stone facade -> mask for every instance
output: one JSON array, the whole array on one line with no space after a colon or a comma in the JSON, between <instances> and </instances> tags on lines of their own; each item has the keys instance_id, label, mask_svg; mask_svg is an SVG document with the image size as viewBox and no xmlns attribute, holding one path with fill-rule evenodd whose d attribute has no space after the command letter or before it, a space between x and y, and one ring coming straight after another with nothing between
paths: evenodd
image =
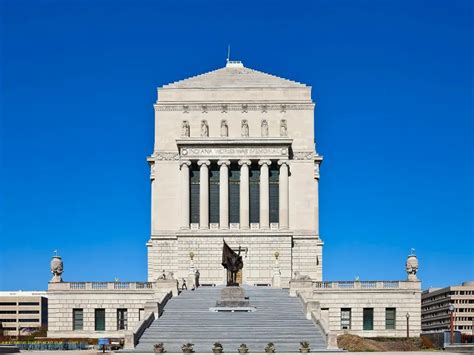
<instances>
[{"instance_id":1,"label":"stone facade","mask_svg":"<svg viewBox=\"0 0 474 355\"><path fill-rule=\"evenodd\" d=\"M322 276L322 241L319 235L318 190L319 168L322 158L315 150L314 137L314 103L311 99L311 87L246 68L239 62L231 63L220 69L158 88L158 99L155 105L155 142L153 154L148 158L151 169L152 218L151 237L148 243L148 280L153 282L162 270L173 271L179 279L186 277L190 252L195 254L194 261L203 283L224 284L226 275L220 266L220 256L223 238L236 250L239 245L246 250L241 282L248 284L271 284L275 252L280 253L281 285L287 285L293 272L298 271L320 281ZM211 193L209 189L209 172L213 164L218 164L220 172L219 189L219 220L209 221ZM272 164L279 168L278 221L269 221L269 168ZM200 172L199 191L199 220L193 221L190 217L190 174L191 164L198 164ZM258 202L253 199L254 190L249 192L249 168L258 164L260 170ZM229 174L234 163L240 174L240 197L229 193ZM240 210L238 222L229 221L229 208L237 197ZM249 222L249 211L254 203L259 205L259 219Z\"/></svg>"}]
</instances>

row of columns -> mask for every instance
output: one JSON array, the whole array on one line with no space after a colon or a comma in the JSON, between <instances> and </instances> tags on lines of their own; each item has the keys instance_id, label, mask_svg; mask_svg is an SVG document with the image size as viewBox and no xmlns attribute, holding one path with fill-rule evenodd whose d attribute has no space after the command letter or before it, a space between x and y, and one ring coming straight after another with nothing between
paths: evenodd
<instances>
[{"instance_id":1,"label":"row of columns","mask_svg":"<svg viewBox=\"0 0 474 355\"><path fill-rule=\"evenodd\" d=\"M229 172L230 160L219 160L218 163L220 169L219 220L220 228L229 228ZM288 163L285 159L277 162L280 166L279 173L279 227L284 229L289 227L289 196ZM249 218L249 168L251 164L251 160L239 160L240 172L240 228L247 229L250 227ZM209 228L209 172L210 160L199 160L198 165L200 169L200 228L204 229ZM269 217L269 167L271 164L271 160L260 160L260 228L270 228ZM181 179L181 228L189 228L190 222L190 170L191 161L180 161Z\"/></svg>"}]
</instances>

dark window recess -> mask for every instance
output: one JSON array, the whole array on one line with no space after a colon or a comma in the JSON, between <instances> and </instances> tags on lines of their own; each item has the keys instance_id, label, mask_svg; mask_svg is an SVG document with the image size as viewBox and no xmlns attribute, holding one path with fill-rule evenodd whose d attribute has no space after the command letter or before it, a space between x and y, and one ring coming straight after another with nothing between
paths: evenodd
<instances>
[{"instance_id":1,"label":"dark window recess","mask_svg":"<svg viewBox=\"0 0 474 355\"><path fill-rule=\"evenodd\" d=\"M373 308L364 308L363 311L363 330L373 330Z\"/></svg>"},{"instance_id":2,"label":"dark window recess","mask_svg":"<svg viewBox=\"0 0 474 355\"><path fill-rule=\"evenodd\" d=\"M16 319L1 319L0 322L16 322Z\"/></svg>"},{"instance_id":3,"label":"dark window recess","mask_svg":"<svg viewBox=\"0 0 474 355\"><path fill-rule=\"evenodd\" d=\"M83 309L73 309L73 330L83 330Z\"/></svg>"},{"instance_id":4,"label":"dark window recess","mask_svg":"<svg viewBox=\"0 0 474 355\"><path fill-rule=\"evenodd\" d=\"M209 223L219 223L219 199L220 181L219 183L220 178L219 165L212 163L209 173L209 194L210 192L209 201Z\"/></svg>"},{"instance_id":5,"label":"dark window recess","mask_svg":"<svg viewBox=\"0 0 474 355\"><path fill-rule=\"evenodd\" d=\"M139 311L139 321L141 321L143 319L144 315L144 308L140 308Z\"/></svg>"},{"instance_id":6,"label":"dark window recess","mask_svg":"<svg viewBox=\"0 0 474 355\"><path fill-rule=\"evenodd\" d=\"M15 306L18 304L15 302L0 302L0 306Z\"/></svg>"},{"instance_id":7,"label":"dark window recess","mask_svg":"<svg viewBox=\"0 0 474 355\"><path fill-rule=\"evenodd\" d=\"M16 311L14 310L0 310L0 314L16 314ZM1 323L1 319L0 321Z\"/></svg>"},{"instance_id":8,"label":"dark window recess","mask_svg":"<svg viewBox=\"0 0 474 355\"><path fill-rule=\"evenodd\" d=\"M95 331L105 331L105 309L95 309Z\"/></svg>"},{"instance_id":9,"label":"dark window recess","mask_svg":"<svg viewBox=\"0 0 474 355\"><path fill-rule=\"evenodd\" d=\"M253 164L250 169L249 174L249 191L250 195L249 199L250 205L249 204L250 212L249 210L250 216L250 223L259 223L260 219L260 170L258 165Z\"/></svg>"},{"instance_id":10,"label":"dark window recess","mask_svg":"<svg viewBox=\"0 0 474 355\"><path fill-rule=\"evenodd\" d=\"M386 308L385 313L385 317L386 329L390 329L392 330L396 329L396 309L394 308Z\"/></svg>"},{"instance_id":11,"label":"dark window recess","mask_svg":"<svg viewBox=\"0 0 474 355\"><path fill-rule=\"evenodd\" d=\"M39 302L19 302L19 305L22 306L38 306L39 304Z\"/></svg>"},{"instance_id":12,"label":"dark window recess","mask_svg":"<svg viewBox=\"0 0 474 355\"><path fill-rule=\"evenodd\" d=\"M39 310L19 310L19 314L39 314Z\"/></svg>"},{"instance_id":13,"label":"dark window recess","mask_svg":"<svg viewBox=\"0 0 474 355\"><path fill-rule=\"evenodd\" d=\"M238 164L231 164L229 172L229 223L240 223L240 170Z\"/></svg>"},{"instance_id":14,"label":"dark window recess","mask_svg":"<svg viewBox=\"0 0 474 355\"><path fill-rule=\"evenodd\" d=\"M200 211L200 173L199 168L196 164L192 164L190 172L190 223L199 223L200 214L199 209Z\"/></svg>"},{"instance_id":15,"label":"dark window recess","mask_svg":"<svg viewBox=\"0 0 474 355\"><path fill-rule=\"evenodd\" d=\"M17 329L14 327L3 327L3 330L8 331L12 331L12 330L16 331Z\"/></svg>"},{"instance_id":16,"label":"dark window recess","mask_svg":"<svg viewBox=\"0 0 474 355\"><path fill-rule=\"evenodd\" d=\"M128 322L127 309L117 309L117 330L127 330L128 326Z\"/></svg>"},{"instance_id":17,"label":"dark window recess","mask_svg":"<svg viewBox=\"0 0 474 355\"><path fill-rule=\"evenodd\" d=\"M40 320L38 319L33 318L29 318L27 319L19 319L19 322L37 322Z\"/></svg>"},{"instance_id":18,"label":"dark window recess","mask_svg":"<svg viewBox=\"0 0 474 355\"><path fill-rule=\"evenodd\" d=\"M279 223L279 172L278 165L272 164L269 170L269 196L270 218L270 223Z\"/></svg>"}]
</instances>

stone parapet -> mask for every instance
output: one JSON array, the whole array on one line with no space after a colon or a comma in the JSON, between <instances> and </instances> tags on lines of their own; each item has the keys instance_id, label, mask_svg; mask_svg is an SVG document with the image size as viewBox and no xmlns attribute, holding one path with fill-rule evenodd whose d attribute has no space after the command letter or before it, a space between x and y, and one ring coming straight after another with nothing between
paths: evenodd
<instances>
[{"instance_id":1,"label":"stone parapet","mask_svg":"<svg viewBox=\"0 0 474 355\"><path fill-rule=\"evenodd\" d=\"M141 292L148 290L152 292L155 287L154 283L150 282L67 282L51 283L51 281L48 285L48 291L67 291L71 290L76 291L88 291L95 292L106 291L108 292L113 291L122 292L128 290L138 290Z\"/></svg>"}]
</instances>

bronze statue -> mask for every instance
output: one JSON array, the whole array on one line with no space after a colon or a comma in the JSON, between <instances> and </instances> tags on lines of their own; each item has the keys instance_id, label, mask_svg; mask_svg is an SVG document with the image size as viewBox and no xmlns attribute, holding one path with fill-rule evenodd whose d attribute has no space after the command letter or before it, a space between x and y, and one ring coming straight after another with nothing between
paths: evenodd
<instances>
[{"instance_id":1,"label":"bronze statue","mask_svg":"<svg viewBox=\"0 0 474 355\"><path fill-rule=\"evenodd\" d=\"M224 239L223 244L222 265L227 271L227 286L238 286L237 279L237 272L243 268L243 262L241 254L240 256L241 249L239 245L238 253L234 252L227 244Z\"/></svg>"}]
</instances>

